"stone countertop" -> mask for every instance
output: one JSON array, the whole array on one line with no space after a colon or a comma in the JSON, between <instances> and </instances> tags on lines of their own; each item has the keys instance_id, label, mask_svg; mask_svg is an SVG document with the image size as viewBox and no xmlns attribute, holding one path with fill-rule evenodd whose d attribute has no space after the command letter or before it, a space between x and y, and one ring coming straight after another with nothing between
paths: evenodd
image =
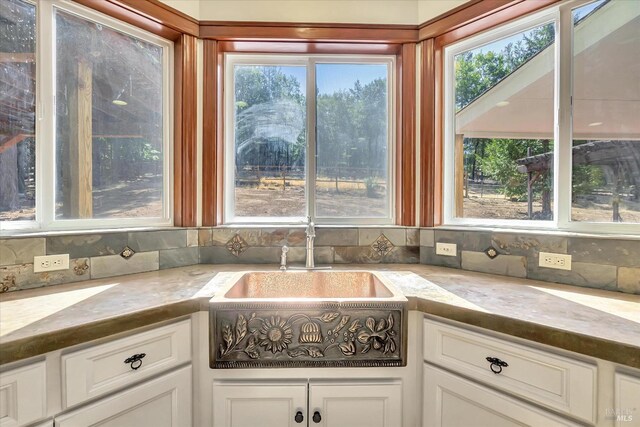
<instances>
[{"instance_id":1,"label":"stone countertop","mask_svg":"<svg viewBox=\"0 0 640 427\"><path fill-rule=\"evenodd\" d=\"M409 309L443 317L640 369L640 296L438 267L412 264L399 265L343 265L335 269L374 270L380 272L397 286L409 300ZM199 265L15 292L0 295L0 364L8 363L198 311L207 310L210 298L219 296L233 274L239 271L272 270L278 267L261 265Z\"/></svg>"}]
</instances>

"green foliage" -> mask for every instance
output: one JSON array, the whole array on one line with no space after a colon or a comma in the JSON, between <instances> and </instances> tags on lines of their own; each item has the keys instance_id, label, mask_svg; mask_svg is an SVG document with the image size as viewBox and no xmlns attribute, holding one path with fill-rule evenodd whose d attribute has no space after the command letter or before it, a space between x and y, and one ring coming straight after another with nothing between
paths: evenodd
<instances>
[{"instance_id":1,"label":"green foliage","mask_svg":"<svg viewBox=\"0 0 640 427\"><path fill-rule=\"evenodd\" d=\"M280 67L268 66L240 66L235 69L236 144L236 161L238 167L259 164L266 167L299 166L304 164L306 149L306 100L298 80L284 73ZM346 176L375 177L377 172L386 170L387 146L387 80L380 78L366 84L356 81L352 88L327 94L317 93L316 115L318 156L317 165L319 172L327 171L336 178Z\"/></svg>"},{"instance_id":2,"label":"green foliage","mask_svg":"<svg viewBox=\"0 0 640 427\"><path fill-rule=\"evenodd\" d=\"M371 177L367 177L364 181L366 189L366 193L367 197L371 198L375 198L379 197L378 193L376 191L376 182L375 178Z\"/></svg>"},{"instance_id":3,"label":"green foliage","mask_svg":"<svg viewBox=\"0 0 640 427\"><path fill-rule=\"evenodd\" d=\"M489 139L486 148L486 156L480 159L480 167L484 173L502 184L501 192L509 198L521 201L527 200L527 174L517 171L517 164L514 160L527 157L529 147L532 155L542 154L552 149L541 140ZM550 188L549 180L538 180L534 186L535 193Z\"/></svg>"},{"instance_id":4,"label":"green foliage","mask_svg":"<svg viewBox=\"0 0 640 427\"><path fill-rule=\"evenodd\" d=\"M522 38L505 46L499 50L491 49L491 45L472 51L465 52L455 57L455 95L456 111L460 111L499 83L515 70L554 42L555 34L554 24L547 24L522 34ZM527 194L527 174L518 172L516 161L528 156L527 148L531 148L533 156L551 150L540 140L493 139L465 138L464 145L466 174L473 180L488 178L501 184L501 192L511 199L526 200ZM549 191L551 184L548 179L539 179L534 186L534 193L539 194L543 191Z\"/></svg>"},{"instance_id":5,"label":"green foliage","mask_svg":"<svg viewBox=\"0 0 640 427\"><path fill-rule=\"evenodd\" d=\"M237 110L242 110L254 105L285 99L292 100L301 106L305 106L305 99L297 79L282 72L281 67L267 66L238 66L235 70L235 99Z\"/></svg>"},{"instance_id":6,"label":"green foliage","mask_svg":"<svg viewBox=\"0 0 640 427\"><path fill-rule=\"evenodd\" d=\"M386 80L381 78L364 85L356 81L353 88L328 94L322 94L317 96L317 121L318 167L323 168L332 168L342 164L354 174L356 170L361 169L360 176L375 176L376 171L385 171L387 154L387 93Z\"/></svg>"},{"instance_id":7,"label":"green foliage","mask_svg":"<svg viewBox=\"0 0 640 427\"><path fill-rule=\"evenodd\" d=\"M277 167L303 164L306 150L306 130L304 117L306 116L306 101L299 83L297 79L284 73L280 67L270 66L239 66L235 68L236 144L236 165L257 165Z\"/></svg>"}]
</instances>

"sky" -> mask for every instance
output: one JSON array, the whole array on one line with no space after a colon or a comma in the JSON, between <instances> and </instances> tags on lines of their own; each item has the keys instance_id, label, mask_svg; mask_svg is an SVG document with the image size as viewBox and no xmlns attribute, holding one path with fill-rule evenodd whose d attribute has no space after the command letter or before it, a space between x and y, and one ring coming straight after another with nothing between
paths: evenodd
<instances>
[{"instance_id":1,"label":"sky","mask_svg":"<svg viewBox=\"0 0 640 427\"><path fill-rule=\"evenodd\" d=\"M317 88L320 94L330 94L340 90L351 89L357 79L364 85L378 78L386 78L387 74L387 66L383 64L317 64L316 73ZM304 92L306 77L306 68L301 66L297 67L290 67L284 66L280 68L282 72L295 78L300 82L300 86Z\"/></svg>"},{"instance_id":2,"label":"sky","mask_svg":"<svg viewBox=\"0 0 640 427\"><path fill-rule=\"evenodd\" d=\"M490 43L472 50L470 51L474 54L482 52L493 52L498 53L504 49L509 43L514 43L522 39L525 34L529 34L532 30L522 33L518 33L512 36L501 39ZM604 3L606 0L599 0L577 8L573 10L573 20L582 18L591 12L597 7Z\"/></svg>"}]
</instances>

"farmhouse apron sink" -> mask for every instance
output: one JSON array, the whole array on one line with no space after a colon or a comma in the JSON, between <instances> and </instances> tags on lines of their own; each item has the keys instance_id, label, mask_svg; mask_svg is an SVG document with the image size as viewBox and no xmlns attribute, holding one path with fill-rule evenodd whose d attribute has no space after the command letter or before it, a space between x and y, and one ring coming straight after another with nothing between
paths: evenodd
<instances>
[{"instance_id":1,"label":"farmhouse apron sink","mask_svg":"<svg viewBox=\"0 0 640 427\"><path fill-rule=\"evenodd\" d=\"M406 365L407 300L393 285L375 272L361 271L289 271L285 272L257 272L239 273L231 279L223 297L212 299L210 303L210 364L212 368L303 367L345 367L368 366L381 367Z\"/></svg>"}]
</instances>

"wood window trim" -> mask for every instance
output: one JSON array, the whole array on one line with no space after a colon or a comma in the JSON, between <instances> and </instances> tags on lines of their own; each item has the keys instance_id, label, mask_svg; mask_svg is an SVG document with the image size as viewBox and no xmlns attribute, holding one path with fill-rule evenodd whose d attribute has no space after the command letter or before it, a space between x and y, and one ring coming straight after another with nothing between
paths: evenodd
<instances>
[{"instance_id":1,"label":"wood window trim","mask_svg":"<svg viewBox=\"0 0 640 427\"><path fill-rule=\"evenodd\" d=\"M398 62L397 93L405 95L416 82L415 68L400 63L410 61L410 46L421 40L421 111L420 116L421 212L418 226L435 226L442 223L442 98L443 49L446 45L548 6L561 0L471 0L463 5L418 26L409 25L327 24L198 21L156 0L73 0L78 3L175 42L174 118L174 226L196 226L196 72L195 61L197 36L204 40L203 159L203 225L217 225L222 223L222 161L223 153L221 112L222 74L219 70L223 51L267 53L265 41L269 41L269 53L339 53L394 54L407 60ZM400 96L401 101L396 105L398 146L397 163L411 166L397 182L396 190L401 200L396 201L396 223L400 225L415 225L415 126L405 126L404 120L412 114L415 118L415 96ZM413 139L413 146L405 142Z\"/></svg>"},{"instance_id":2,"label":"wood window trim","mask_svg":"<svg viewBox=\"0 0 640 427\"><path fill-rule=\"evenodd\" d=\"M197 65L197 38L187 34L182 34L181 38L175 42L174 101L174 151L173 155L174 169L174 226L197 226Z\"/></svg>"},{"instance_id":3,"label":"wood window trim","mask_svg":"<svg viewBox=\"0 0 640 427\"><path fill-rule=\"evenodd\" d=\"M201 21L199 32L201 38L222 41L273 41L339 43L375 43L398 44L417 41L418 29L416 25L392 25L320 23L260 22L211 21Z\"/></svg>"},{"instance_id":4,"label":"wood window trim","mask_svg":"<svg viewBox=\"0 0 640 427\"><path fill-rule=\"evenodd\" d=\"M395 98L399 101L397 104L396 135L396 224L404 226L416 226L416 220L416 122L416 43L404 43L397 61L397 92L400 96Z\"/></svg>"},{"instance_id":5,"label":"wood window trim","mask_svg":"<svg viewBox=\"0 0 640 427\"><path fill-rule=\"evenodd\" d=\"M443 212L443 197L444 103L444 48L450 44L550 6L562 0L539 0L534 2L521 0L482 0L456 11L436 22L422 26L420 35L435 35L422 41L421 86L421 129L420 140L421 154L420 158L422 174L420 178L421 188L420 202L422 207L419 225L423 227L432 227L442 225L444 221ZM474 19L474 13L478 14Z\"/></svg>"},{"instance_id":6,"label":"wood window trim","mask_svg":"<svg viewBox=\"0 0 640 427\"><path fill-rule=\"evenodd\" d=\"M199 22L188 16L157 0L73 0L76 2L114 18L143 29L166 39L177 41L183 34L199 37Z\"/></svg>"},{"instance_id":7,"label":"wood window trim","mask_svg":"<svg viewBox=\"0 0 640 427\"><path fill-rule=\"evenodd\" d=\"M203 139L202 143L203 149L202 168L203 172L202 187L202 224L206 226L213 226L222 224L223 218L223 169L224 149L222 127L223 123L219 115L222 105L222 72L218 72L218 68L222 63L220 49L216 40L203 40L204 79L203 84Z\"/></svg>"},{"instance_id":8,"label":"wood window trim","mask_svg":"<svg viewBox=\"0 0 640 427\"><path fill-rule=\"evenodd\" d=\"M205 45L203 122L205 123L203 131L203 207L202 226L213 226L222 224L224 208L223 203L223 175L222 170L224 143L223 136L223 53L258 53L289 54L293 53L360 54L396 54L396 92L399 96L396 108L396 224L410 226L415 224L415 166L416 162L415 133L415 43L399 44L314 43L235 41L223 41L205 40Z\"/></svg>"}]
</instances>

